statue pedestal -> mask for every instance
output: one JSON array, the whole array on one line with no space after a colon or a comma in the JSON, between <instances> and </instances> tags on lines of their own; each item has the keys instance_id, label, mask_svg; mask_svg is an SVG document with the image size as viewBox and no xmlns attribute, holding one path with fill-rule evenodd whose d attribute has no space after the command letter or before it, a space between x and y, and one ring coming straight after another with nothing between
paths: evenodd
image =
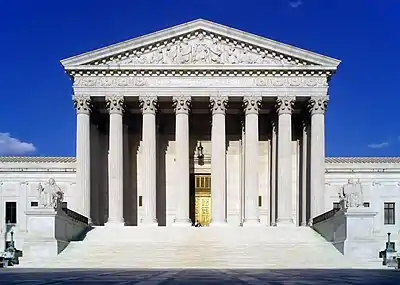
<instances>
[{"instance_id":1,"label":"statue pedestal","mask_svg":"<svg viewBox=\"0 0 400 285\"><path fill-rule=\"evenodd\" d=\"M366 207L351 207L346 210L345 214L346 218L346 234L347 238L344 244L344 255L357 259L370 260L378 260L379 252L379 246L376 241L373 237L374 219L377 213Z\"/></svg>"},{"instance_id":2,"label":"statue pedestal","mask_svg":"<svg viewBox=\"0 0 400 285\"><path fill-rule=\"evenodd\" d=\"M23 251L24 257L28 257L30 259L43 258L47 258L55 256L67 246L68 242L66 241L58 240L56 231L61 229L56 229L56 220L59 212L52 208L35 208L37 209L32 209L26 212L27 220L27 232L24 243Z\"/></svg>"}]
</instances>

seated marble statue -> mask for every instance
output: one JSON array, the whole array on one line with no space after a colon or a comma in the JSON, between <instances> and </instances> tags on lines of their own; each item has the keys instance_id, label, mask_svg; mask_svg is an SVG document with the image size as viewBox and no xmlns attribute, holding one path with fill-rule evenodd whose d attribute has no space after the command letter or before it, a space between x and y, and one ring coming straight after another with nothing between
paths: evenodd
<instances>
[{"instance_id":1,"label":"seated marble statue","mask_svg":"<svg viewBox=\"0 0 400 285\"><path fill-rule=\"evenodd\" d=\"M48 183L44 188L40 182L38 187L39 197L39 207L48 208L52 208L56 209L56 208L60 207L63 200L64 194L61 189L55 182L54 178L50 178Z\"/></svg>"},{"instance_id":2,"label":"seated marble statue","mask_svg":"<svg viewBox=\"0 0 400 285\"><path fill-rule=\"evenodd\" d=\"M339 197L341 201L341 205L343 202L345 208L354 207L359 207L363 206L363 195L362 186L359 180L355 181L354 179L348 179L348 183L341 188L341 193L339 193Z\"/></svg>"}]
</instances>

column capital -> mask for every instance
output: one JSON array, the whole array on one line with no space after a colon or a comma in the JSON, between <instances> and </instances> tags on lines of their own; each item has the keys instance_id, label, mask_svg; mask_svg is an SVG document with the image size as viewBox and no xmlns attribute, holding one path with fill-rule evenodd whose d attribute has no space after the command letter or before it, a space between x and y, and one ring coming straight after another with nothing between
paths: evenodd
<instances>
[{"instance_id":1,"label":"column capital","mask_svg":"<svg viewBox=\"0 0 400 285\"><path fill-rule=\"evenodd\" d=\"M148 96L139 96L139 105L143 114L155 114L157 110L158 104L158 100L157 96L153 96L152 95Z\"/></svg>"},{"instance_id":2,"label":"column capital","mask_svg":"<svg viewBox=\"0 0 400 285\"><path fill-rule=\"evenodd\" d=\"M112 95L110 96L106 96L105 99L106 103L106 107L109 113L112 114L122 114L124 110L124 97L119 95Z\"/></svg>"},{"instance_id":3,"label":"column capital","mask_svg":"<svg viewBox=\"0 0 400 285\"><path fill-rule=\"evenodd\" d=\"M174 96L173 99L173 106L175 110L176 114L188 114L191 106L191 96L181 95L179 96Z\"/></svg>"},{"instance_id":4,"label":"column capital","mask_svg":"<svg viewBox=\"0 0 400 285\"><path fill-rule=\"evenodd\" d=\"M311 115L318 114L323 114L326 112L327 106L329 100L329 96L313 96L315 97L311 97L309 101L309 105L308 105Z\"/></svg>"},{"instance_id":5,"label":"column capital","mask_svg":"<svg viewBox=\"0 0 400 285\"><path fill-rule=\"evenodd\" d=\"M293 109L295 101L295 97L293 96L278 96L276 102L276 107L278 115L285 114L292 114Z\"/></svg>"},{"instance_id":6,"label":"column capital","mask_svg":"<svg viewBox=\"0 0 400 285\"><path fill-rule=\"evenodd\" d=\"M90 114L92 107L90 95L74 95L73 97L73 101L74 107L78 115L79 114Z\"/></svg>"},{"instance_id":7,"label":"column capital","mask_svg":"<svg viewBox=\"0 0 400 285\"><path fill-rule=\"evenodd\" d=\"M228 102L228 98L227 96L217 95L212 95L214 96L210 96L210 108L212 112L212 114L225 114Z\"/></svg>"},{"instance_id":8,"label":"column capital","mask_svg":"<svg viewBox=\"0 0 400 285\"><path fill-rule=\"evenodd\" d=\"M251 114L258 114L259 111L261 106L262 97L260 96L253 96L249 95L243 97L243 102L244 110L246 115Z\"/></svg>"}]
</instances>

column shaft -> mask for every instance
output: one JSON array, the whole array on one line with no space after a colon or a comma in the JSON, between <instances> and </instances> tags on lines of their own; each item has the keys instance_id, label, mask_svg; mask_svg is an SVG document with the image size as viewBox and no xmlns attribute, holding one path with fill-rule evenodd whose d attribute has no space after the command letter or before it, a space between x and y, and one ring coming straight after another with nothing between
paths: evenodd
<instances>
[{"instance_id":1,"label":"column shaft","mask_svg":"<svg viewBox=\"0 0 400 285\"><path fill-rule=\"evenodd\" d=\"M109 181L108 179L109 187L109 215L107 225L124 225L123 210L123 96L114 96L105 98L110 115L109 138Z\"/></svg>"},{"instance_id":2,"label":"column shaft","mask_svg":"<svg viewBox=\"0 0 400 285\"><path fill-rule=\"evenodd\" d=\"M307 197L308 188L307 185L308 181L307 177L308 173L307 169L308 167L308 150L307 152L308 144L308 122L303 120L302 125L302 144L301 142L302 150L302 163L301 168L302 166L302 170L301 178L302 176L301 195L302 204L301 209L302 209L301 216L301 225L306 227L307 223L307 206L308 208Z\"/></svg>"},{"instance_id":3,"label":"column shaft","mask_svg":"<svg viewBox=\"0 0 400 285\"><path fill-rule=\"evenodd\" d=\"M176 178L175 184L177 196L176 199L176 217L174 223L176 225L182 225L189 226L192 224L189 218L189 203L190 187L189 180L190 176L189 161L189 119L190 97L186 96L173 97L176 116L175 140L176 174L175 172Z\"/></svg>"},{"instance_id":4,"label":"column shaft","mask_svg":"<svg viewBox=\"0 0 400 285\"><path fill-rule=\"evenodd\" d=\"M91 223L90 207L91 191L91 182L90 171L91 165L90 161L91 159L90 152L91 154L90 145L90 115L91 107L90 96L74 96L73 100L77 115L77 123L76 146L76 159L77 163L76 168L77 184L77 188L80 193L80 206L78 210L82 215L86 216Z\"/></svg>"},{"instance_id":5,"label":"column shaft","mask_svg":"<svg viewBox=\"0 0 400 285\"><path fill-rule=\"evenodd\" d=\"M225 116L226 106L228 99L227 97L219 96L209 98L210 99L212 114L212 124L211 139L212 143L211 164L211 183L212 205L212 216L211 225L223 225L227 223L226 212L226 135Z\"/></svg>"},{"instance_id":6,"label":"column shaft","mask_svg":"<svg viewBox=\"0 0 400 285\"><path fill-rule=\"evenodd\" d=\"M251 225L260 225L258 204L259 184L259 138L258 115L261 102L261 97L255 96L244 97L245 115L245 197L246 201L245 208L245 219L243 224L244 226Z\"/></svg>"},{"instance_id":7,"label":"column shaft","mask_svg":"<svg viewBox=\"0 0 400 285\"><path fill-rule=\"evenodd\" d=\"M310 100L311 124L311 147L310 151L311 169L311 210L311 219L321 214L325 211L325 135L325 127L324 123L325 113L329 98L328 96L323 96L321 97L312 97Z\"/></svg>"},{"instance_id":8,"label":"column shaft","mask_svg":"<svg viewBox=\"0 0 400 285\"><path fill-rule=\"evenodd\" d=\"M291 225L295 226L292 216L292 148L291 144L292 140L292 127L291 116L295 98L293 97L278 97L277 101L278 123L278 136L277 161L278 167L277 169L278 209L277 226Z\"/></svg>"},{"instance_id":9,"label":"column shaft","mask_svg":"<svg viewBox=\"0 0 400 285\"><path fill-rule=\"evenodd\" d=\"M139 98L143 115L142 138L143 146L144 176L143 199L143 215L141 225L150 225L157 226L156 207L156 175L157 171L156 166L156 119L157 97L153 96L148 96Z\"/></svg>"},{"instance_id":10,"label":"column shaft","mask_svg":"<svg viewBox=\"0 0 400 285\"><path fill-rule=\"evenodd\" d=\"M271 184L270 182L271 188L271 224L272 226L276 226L276 203L277 205L276 197L277 199L276 190L276 172L277 162L276 164L277 156L277 141L276 126L276 122L272 120L272 126L271 147Z\"/></svg>"}]
</instances>

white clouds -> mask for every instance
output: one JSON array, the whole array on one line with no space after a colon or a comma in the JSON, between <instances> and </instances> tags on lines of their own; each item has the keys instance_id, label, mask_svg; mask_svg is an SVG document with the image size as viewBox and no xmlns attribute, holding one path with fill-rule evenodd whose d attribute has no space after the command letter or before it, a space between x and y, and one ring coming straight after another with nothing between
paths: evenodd
<instances>
[{"instance_id":1,"label":"white clouds","mask_svg":"<svg viewBox=\"0 0 400 285\"><path fill-rule=\"evenodd\" d=\"M368 148L371 148L378 149L387 147L391 144L388 142L382 142L380 143L373 143L368 145Z\"/></svg>"},{"instance_id":2,"label":"white clouds","mask_svg":"<svg viewBox=\"0 0 400 285\"><path fill-rule=\"evenodd\" d=\"M296 8L300 7L303 3L303 1L301 0L290 0L289 3L289 4L292 8Z\"/></svg>"},{"instance_id":3,"label":"white clouds","mask_svg":"<svg viewBox=\"0 0 400 285\"><path fill-rule=\"evenodd\" d=\"M25 142L23 142L18 139L14 138L8 133L0 133L0 155L3 156L22 155L35 152L36 150L35 146L31 143Z\"/></svg>"}]
</instances>

